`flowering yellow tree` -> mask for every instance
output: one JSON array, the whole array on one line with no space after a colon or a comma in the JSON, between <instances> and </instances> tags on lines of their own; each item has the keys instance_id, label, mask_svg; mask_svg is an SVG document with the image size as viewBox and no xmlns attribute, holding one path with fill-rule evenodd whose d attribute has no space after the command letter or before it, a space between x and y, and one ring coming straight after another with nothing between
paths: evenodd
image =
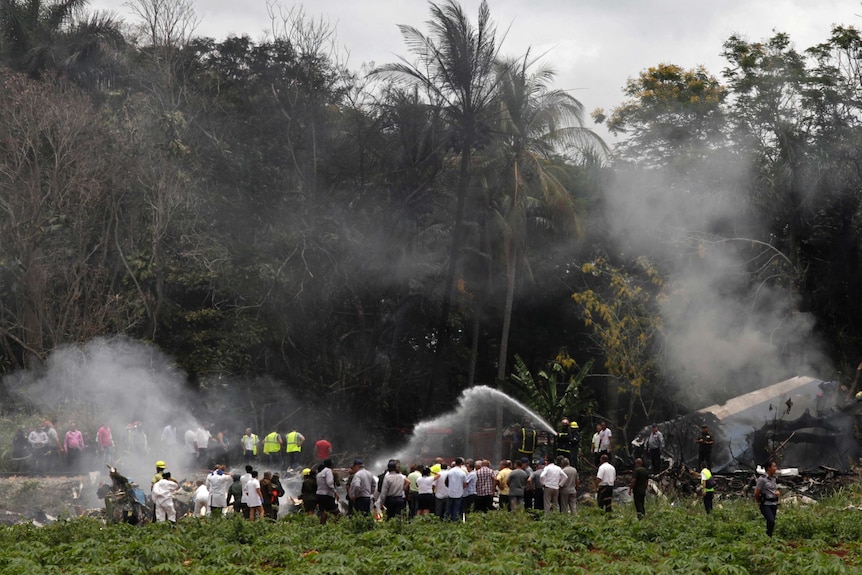
<instances>
[{"instance_id":1,"label":"flowering yellow tree","mask_svg":"<svg viewBox=\"0 0 862 575\"><path fill-rule=\"evenodd\" d=\"M613 265L604 258L599 257L580 266L588 288L571 294L572 299L578 304L582 320L591 333L591 338L597 351L604 359L603 366L615 383L608 387L608 413L617 411L617 399L621 393L628 401L627 411L619 423L625 430L636 409L640 405L645 417L649 417L651 405L643 400L642 390L655 381L657 355L660 354L658 336L662 329L662 318L657 304L661 301L664 282L660 274L646 258L639 258L626 268Z\"/></svg>"}]
</instances>

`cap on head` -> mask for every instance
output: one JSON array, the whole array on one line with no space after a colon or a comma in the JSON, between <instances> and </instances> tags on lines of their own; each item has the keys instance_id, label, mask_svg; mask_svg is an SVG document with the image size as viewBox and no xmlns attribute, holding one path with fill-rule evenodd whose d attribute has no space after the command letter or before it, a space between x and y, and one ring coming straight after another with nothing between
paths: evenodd
<instances>
[{"instance_id":1,"label":"cap on head","mask_svg":"<svg viewBox=\"0 0 862 575\"><path fill-rule=\"evenodd\" d=\"M305 476L309 475L311 474L311 470L310 468L306 468L302 470L302 475Z\"/></svg>"},{"instance_id":2,"label":"cap on head","mask_svg":"<svg viewBox=\"0 0 862 575\"><path fill-rule=\"evenodd\" d=\"M166 464L164 461L160 460L156 462L155 465L157 469L162 469L166 468Z\"/></svg>"},{"instance_id":3,"label":"cap on head","mask_svg":"<svg viewBox=\"0 0 862 575\"><path fill-rule=\"evenodd\" d=\"M364 465L364 463L362 459L356 458L355 460L354 458L353 465L356 466L360 466Z\"/></svg>"}]
</instances>

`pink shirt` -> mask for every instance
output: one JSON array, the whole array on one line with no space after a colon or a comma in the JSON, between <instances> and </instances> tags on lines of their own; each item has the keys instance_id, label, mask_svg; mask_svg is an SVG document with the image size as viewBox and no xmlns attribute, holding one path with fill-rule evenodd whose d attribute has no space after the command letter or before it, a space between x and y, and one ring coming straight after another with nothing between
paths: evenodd
<instances>
[{"instance_id":1,"label":"pink shirt","mask_svg":"<svg viewBox=\"0 0 862 575\"><path fill-rule=\"evenodd\" d=\"M97 432L97 440L100 447L108 447L112 446L112 436L110 428L106 426L101 426Z\"/></svg>"},{"instance_id":2,"label":"pink shirt","mask_svg":"<svg viewBox=\"0 0 862 575\"><path fill-rule=\"evenodd\" d=\"M83 436L80 430L70 430L66 432L65 437L64 447L66 450L73 449L84 449L84 443Z\"/></svg>"}]
</instances>

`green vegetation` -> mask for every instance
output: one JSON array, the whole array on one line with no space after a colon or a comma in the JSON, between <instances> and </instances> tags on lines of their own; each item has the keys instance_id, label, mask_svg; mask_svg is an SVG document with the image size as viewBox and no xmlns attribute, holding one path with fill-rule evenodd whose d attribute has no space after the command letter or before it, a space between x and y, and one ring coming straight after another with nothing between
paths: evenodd
<instances>
[{"instance_id":1,"label":"green vegetation","mask_svg":"<svg viewBox=\"0 0 862 575\"><path fill-rule=\"evenodd\" d=\"M617 506L609 518L593 508L583 509L576 517L499 513L471 516L466 524L443 523L432 519L377 524L369 518L354 517L321 527L315 518L297 515L272 523L253 523L234 518L217 521L182 520L177 527L161 524L145 526L107 525L92 519L58 523L42 528L19 526L0 528L0 575L28 573L104 574L303 573L385 574L390 573L436 574L469 571L478 573L529 572L628 574L665 573L741 574L852 573L862 572L862 523L858 510L846 508L861 498L859 492L838 494L814 506L781 508L774 541L765 537L762 520L754 503L740 500L726 502L708 518L694 499L676 507L663 503L648 504L646 520L636 521L631 506Z\"/></svg>"}]
</instances>

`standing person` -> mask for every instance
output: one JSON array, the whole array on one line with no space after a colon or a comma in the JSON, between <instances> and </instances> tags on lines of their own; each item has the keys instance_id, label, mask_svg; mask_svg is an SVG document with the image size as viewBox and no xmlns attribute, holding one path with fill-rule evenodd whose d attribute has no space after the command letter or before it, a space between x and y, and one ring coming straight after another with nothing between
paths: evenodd
<instances>
[{"instance_id":1,"label":"standing person","mask_svg":"<svg viewBox=\"0 0 862 575\"><path fill-rule=\"evenodd\" d=\"M115 447L110 427L108 423L104 423L97 431L96 437L99 454L103 456L103 465L111 465L113 462L113 453Z\"/></svg>"},{"instance_id":2,"label":"standing person","mask_svg":"<svg viewBox=\"0 0 862 575\"><path fill-rule=\"evenodd\" d=\"M64 449L55 426L55 420L45 420L45 428L48 438L48 445L49 449L47 453L46 453L48 464L47 466L49 470L55 469L64 453Z\"/></svg>"},{"instance_id":3,"label":"standing person","mask_svg":"<svg viewBox=\"0 0 862 575\"><path fill-rule=\"evenodd\" d=\"M435 515L441 519L445 518L448 498L448 487L446 481L448 470L445 464L435 464L431 469L436 474L434 486L435 500Z\"/></svg>"},{"instance_id":4,"label":"standing person","mask_svg":"<svg viewBox=\"0 0 862 575\"><path fill-rule=\"evenodd\" d=\"M601 426L599 446L599 453L608 455L608 462L612 461L613 443L613 439L611 430L605 421L601 421Z\"/></svg>"},{"instance_id":5,"label":"standing person","mask_svg":"<svg viewBox=\"0 0 862 575\"><path fill-rule=\"evenodd\" d=\"M317 489L316 492L317 505L320 512L320 521L321 525L325 524L327 520L327 513L336 513L338 504L338 495L335 486L335 478L332 470L333 464L331 460L327 459L321 464L320 469L316 476Z\"/></svg>"},{"instance_id":6,"label":"standing person","mask_svg":"<svg viewBox=\"0 0 862 575\"><path fill-rule=\"evenodd\" d=\"M649 477L648 471L643 465L643 461L640 457L635 460L635 466L632 479L629 488L629 494L633 495L634 503L638 519L642 519L645 515L645 500Z\"/></svg>"},{"instance_id":7,"label":"standing person","mask_svg":"<svg viewBox=\"0 0 862 575\"><path fill-rule=\"evenodd\" d=\"M715 488L715 480L710 469L705 467L701 471L701 486L705 511L708 516L713 508L713 503Z\"/></svg>"},{"instance_id":8,"label":"standing person","mask_svg":"<svg viewBox=\"0 0 862 575\"><path fill-rule=\"evenodd\" d=\"M409 483L399 468L397 461L391 459L387 465L387 473L383 480L380 490L379 497L379 501L382 506L386 508L386 516L387 520L401 516L406 506L406 501L405 492L409 487Z\"/></svg>"},{"instance_id":9,"label":"standing person","mask_svg":"<svg viewBox=\"0 0 862 575\"><path fill-rule=\"evenodd\" d=\"M312 473L310 468L304 468L302 472L303 479L301 487L301 492L300 497L303 503L303 507L307 515L313 515L317 507L317 501L316 497L317 485L316 477Z\"/></svg>"},{"instance_id":10,"label":"standing person","mask_svg":"<svg viewBox=\"0 0 862 575\"><path fill-rule=\"evenodd\" d=\"M262 503L263 517L269 518L274 520L277 516L273 515L273 492L272 471L265 471L263 477L260 481L260 486L262 497ZM277 493L275 499L277 502Z\"/></svg>"},{"instance_id":11,"label":"standing person","mask_svg":"<svg viewBox=\"0 0 862 575\"><path fill-rule=\"evenodd\" d=\"M608 454L603 454L600 459L600 465L598 469L596 478L597 484L597 496L599 507L607 513L610 513L612 509L613 491L616 475L616 470L609 462Z\"/></svg>"},{"instance_id":12,"label":"standing person","mask_svg":"<svg viewBox=\"0 0 862 575\"><path fill-rule=\"evenodd\" d=\"M486 460L477 462L476 479L476 510L480 512L485 512L490 511L493 507L493 497L495 490L495 475L490 466L490 461Z\"/></svg>"},{"instance_id":13,"label":"standing person","mask_svg":"<svg viewBox=\"0 0 862 575\"><path fill-rule=\"evenodd\" d=\"M231 456L230 449L230 440L225 429L219 429L214 439L214 454L211 458L217 461L223 462L227 465L230 465Z\"/></svg>"},{"instance_id":14,"label":"standing person","mask_svg":"<svg viewBox=\"0 0 862 575\"><path fill-rule=\"evenodd\" d=\"M152 497L155 508L155 521L158 522L166 520L176 524L176 512L173 500L173 494L179 487L178 483L171 476L170 472L164 472L163 477L152 486Z\"/></svg>"},{"instance_id":15,"label":"standing person","mask_svg":"<svg viewBox=\"0 0 862 575\"><path fill-rule=\"evenodd\" d=\"M234 480L230 474L226 473L226 467L223 463L215 467L208 475L206 479L206 484L210 493L209 507L212 516L222 516L224 508L228 505L228 493L234 482ZM241 488L239 495L241 499Z\"/></svg>"},{"instance_id":16,"label":"standing person","mask_svg":"<svg viewBox=\"0 0 862 575\"><path fill-rule=\"evenodd\" d=\"M512 470L512 466L511 461L505 460L500 460L500 469L495 477L498 496L499 509L509 510L510 508L509 496L510 494L508 482L508 478Z\"/></svg>"},{"instance_id":17,"label":"standing person","mask_svg":"<svg viewBox=\"0 0 862 575\"><path fill-rule=\"evenodd\" d=\"M243 497L243 486L241 482L241 476L238 474L231 474L231 482L227 490L226 504L231 505L234 513L240 515L244 515L243 510L243 505L242 501Z\"/></svg>"},{"instance_id":18,"label":"standing person","mask_svg":"<svg viewBox=\"0 0 862 575\"><path fill-rule=\"evenodd\" d=\"M462 458L458 457L452 464L446 479L448 490L448 497L446 507L445 516L452 521L460 521L462 504L465 489L467 485L467 475L462 467L464 462Z\"/></svg>"},{"instance_id":19,"label":"standing person","mask_svg":"<svg viewBox=\"0 0 862 575\"><path fill-rule=\"evenodd\" d=\"M770 538L773 536L780 496L780 491L777 486L775 476L778 468L777 464L774 460L770 460L767 464L766 469L766 475L759 477L755 488L754 497L766 522L766 533Z\"/></svg>"},{"instance_id":20,"label":"standing person","mask_svg":"<svg viewBox=\"0 0 862 575\"><path fill-rule=\"evenodd\" d=\"M705 468L712 469L712 450L715 443L714 439L710 433L708 425L704 424L703 423L700 434L697 440L698 446L698 453L699 465L701 469Z\"/></svg>"},{"instance_id":21,"label":"standing person","mask_svg":"<svg viewBox=\"0 0 862 575\"><path fill-rule=\"evenodd\" d=\"M78 471L78 467L80 455L85 448L84 439L81 431L77 429L75 422L71 421L69 424L70 428L65 434L63 448L67 455L67 464L69 469L73 472Z\"/></svg>"},{"instance_id":22,"label":"standing person","mask_svg":"<svg viewBox=\"0 0 862 575\"><path fill-rule=\"evenodd\" d=\"M664 447L664 438L657 423L653 423L651 427L651 432L647 440L646 444L650 458L652 475L658 475L661 471L661 454Z\"/></svg>"},{"instance_id":23,"label":"standing person","mask_svg":"<svg viewBox=\"0 0 862 575\"><path fill-rule=\"evenodd\" d=\"M239 479L241 487L241 511L244 518L249 519L250 517L250 513L248 503L247 490L247 486L252 477L253 469L251 465L245 465L245 472Z\"/></svg>"},{"instance_id":24,"label":"standing person","mask_svg":"<svg viewBox=\"0 0 862 575\"><path fill-rule=\"evenodd\" d=\"M560 421L555 441L555 451L557 456L566 457L571 457L570 431L571 431L569 418L565 417Z\"/></svg>"},{"instance_id":25,"label":"standing person","mask_svg":"<svg viewBox=\"0 0 862 575\"><path fill-rule=\"evenodd\" d=\"M409 514L411 518L416 515L418 503L418 489L417 480L421 475L420 466L415 463L411 465L411 470L407 477L409 484L409 489L407 495Z\"/></svg>"},{"instance_id":26,"label":"standing person","mask_svg":"<svg viewBox=\"0 0 862 575\"><path fill-rule=\"evenodd\" d=\"M602 454L601 451L601 444L602 424L598 423L596 426L596 432L593 434L591 443L592 447L592 452L594 465L598 468L601 463L600 459Z\"/></svg>"},{"instance_id":27,"label":"standing person","mask_svg":"<svg viewBox=\"0 0 862 575\"><path fill-rule=\"evenodd\" d=\"M175 459L177 458L177 428L169 422L163 428L160 434L160 439L162 454L168 457Z\"/></svg>"},{"instance_id":28,"label":"standing person","mask_svg":"<svg viewBox=\"0 0 862 575\"><path fill-rule=\"evenodd\" d=\"M246 428L245 433L241 439L241 445L243 452L244 463L248 464L253 463L257 456L259 441L259 439L257 435L253 433L251 428Z\"/></svg>"},{"instance_id":29,"label":"standing person","mask_svg":"<svg viewBox=\"0 0 862 575\"><path fill-rule=\"evenodd\" d=\"M509 490L509 503L511 512L524 508L524 496L527 483L529 477L527 472L523 469L524 465L523 459L514 461L514 466L507 479Z\"/></svg>"},{"instance_id":30,"label":"standing person","mask_svg":"<svg viewBox=\"0 0 862 575\"><path fill-rule=\"evenodd\" d=\"M249 511L249 520L254 521L259 518L263 519L263 495L261 489L261 485L258 479L258 471L254 470L251 473L251 477L244 487L244 495Z\"/></svg>"},{"instance_id":31,"label":"standing person","mask_svg":"<svg viewBox=\"0 0 862 575\"><path fill-rule=\"evenodd\" d=\"M420 476L417 480L418 493L417 500L417 516L430 514L435 504L435 499L433 491L434 483L434 478L431 474L430 470L427 466L422 466Z\"/></svg>"},{"instance_id":32,"label":"standing person","mask_svg":"<svg viewBox=\"0 0 862 575\"><path fill-rule=\"evenodd\" d=\"M302 448L305 438L302 434L295 430L293 430L286 435L286 451L288 460L287 464L290 469L299 469ZM325 461L329 460L329 456L323 460L325 460Z\"/></svg>"},{"instance_id":33,"label":"standing person","mask_svg":"<svg viewBox=\"0 0 862 575\"><path fill-rule=\"evenodd\" d=\"M187 429L184 434L184 448L188 461L189 467L193 469L197 467L198 455L197 435L194 429Z\"/></svg>"},{"instance_id":34,"label":"standing person","mask_svg":"<svg viewBox=\"0 0 862 575\"><path fill-rule=\"evenodd\" d=\"M477 494L476 486L477 478L474 461L472 459L468 459L465 463L467 472L467 484L464 493L464 499L462 503L462 510L465 515L472 512L475 505Z\"/></svg>"},{"instance_id":35,"label":"standing person","mask_svg":"<svg viewBox=\"0 0 862 575\"><path fill-rule=\"evenodd\" d=\"M359 512L368 515L371 513L371 503L377 492L377 481L373 474L364 467L364 462L360 459L355 459L351 468L352 478L348 490L348 495L352 503L353 508Z\"/></svg>"},{"instance_id":36,"label":"standing person","mask_svg":"<svg viewBox=\"0 0 862 575\"><path fill-rule=\"evenodd\" d=\"M274 430L266 435L263 441L263 453L268 465L273 468L277 468L279 469L283 467L282 450L283 440L281 436L277 431Z\"/></svg>"},{"instance_id":37,"label":"standing person","mask_svg":"<svg viewBox=\"0 0 862 575\"><path fill-rule=\"evenodd\" d=\"M34 459L34 468L38 471L45 471L47 466L47 453L49 449L49 438L44 423L33 428L28 435L28 443Z\"/></svg>"},{"instance_id":38,"label":"standing person","mask_svg":"<svg viewBox=\"0 0 862 575\"><path fill-rule=\"evenodd\" d=\"M209 448L212 438L208 424L200 424L195 433L198 456L198 467L204 467L209 468L211 467L209 459Z\"/></svg>"},{"instance_id":39,"label":"standing person","mask_svg":"<svg viewBox=\"0 0 862 575\"><path fill-rule=\"evenodd\" d=\"M151 490L154 485L164 477L166 465L164 461L160 460L155 462L155 473L151 480Z\"/></svg>"},{"instance_id":40,"label":"standing person","mask_svg":"<svg viewBox=\"0 0 862 575\"><path fill-rule=\"evenodd\" d=\"M532 427L532 423L528 420L524 426L516 430L516 439L518 448L512 459L519 459L525 457L529 459L532 457L537 445L538 433L536 429Z\"/></svg>"},{"instance_id":41,"label":"standing person","mask_svg":"<svg viewBox=\"0 0 862 575\"><path fill-rule=\"evenodd\" d=\"M560 510L564 513L568 513L573 515L577 513L577 489L579 486L579 478L578 473L575 467L571 465L570 459L564 457L562 461L562 470L566 476L566 480L560 488Z\"/></svg>"},{"instance_id":42,"label":"standing person","mask_svg":"<svg viewBox=\"0 0 862 575\"><path fill-rule=\"evenodd\" d=\"M544 461L534 460L533 464L535 467L530 474L528 481L528 491L529 495L525 498L525 503L529 509L544 510L544 488L541 475L544 470Z\"/></svg>"},{"instance_id":43,"label":"standing person","mask_svg":"<svg viewBox=\"0 0 862 575\"><path fill-rule=\"evenodd\" d=\"M330 458L332 451L333 446L327 439L322 438L315 442L314 448L315 452L315 457L316 461L322 461Z\"/></svg>"},{"instance_id":44,"label":"standing person","mask_svg":"<svg viewBox=\"0 0 862 575\"><path fill-rule=\"evenodd\" d=\"M543 487L544 497L544 512L548 513L560 511L560 504L559 493L561 488L566 482L568 478L559 465L563 458L559 457L555 460L552 460L550 455L547 454L545 466L540 475Z\"/></svg>"}]
</instances>

